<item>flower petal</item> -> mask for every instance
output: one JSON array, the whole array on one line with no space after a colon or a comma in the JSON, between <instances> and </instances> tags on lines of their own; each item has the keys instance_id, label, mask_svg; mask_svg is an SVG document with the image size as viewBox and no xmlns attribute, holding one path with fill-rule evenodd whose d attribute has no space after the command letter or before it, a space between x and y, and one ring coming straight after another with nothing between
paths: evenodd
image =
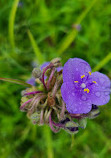
<instances>
[{"instance_id":1,"label":"flower petal","mask_svg":"<svg viewBox=\"0 0 111 158\"><path fill-rule=\"evenodd\" d=\"M94 74L93 72L91 76L94 82L95 80L96 82L96 83L92 85L92 92L93 93L89 94L89 96L92 102L92 104L101 105L103 105L109 102L110 98L110 89L111 83L109 78L105 75L99 72L94 72Z\"/></svg>"},{"instance_id":2,"label":"flower petal","mask_svg":"<svg viewBox=\"0 0 111 158\"><path fill-rule=\"evenodd\" d=\"M36 78L32 77L26 82L29 84L33 86L37 85L36 84L35 79Z\"/></svg>"},{"instance_id":3,"label":"flower petal","mask_svg":"<svg viewBox=\"0 0 111 158\"><path fill-rule=\"evenodd\" d=\"M40 69L42 70L50 64L50 62L45 62L45 63L41 65Z\"/></svg>"},{"instance_id":4,"label":"flower petal","mask_svg":"<svg viewBox=\"0 0 111 158\"><path fill-rule=\"evenodd\" d=\"M61 91L62 97L64 101L66 104L66 108L68 112L74 114L78 114L78 113L80 114L87 113L91 110L92 106L92 105L91 101L87 98L87 94L86 96L83 94L81 94L75 90L74 84L73 84L69 82L66 82L62 84Z\"/></svg>"},{"instance_id":5,"label":"flower petal","mask_svg":"<svg viewBox=\"0 0 111 158\"><path fill-rule=\"evenodd\" d=\"M91 69L89 64L85 61L81 59L77 58L72 58L68 60L65 64L63 70L63 81L66 82L74 82L74 80L81 80L81 76L84 75L88 75L88 72L91 72Z\"/></svg>"}]
</instances>

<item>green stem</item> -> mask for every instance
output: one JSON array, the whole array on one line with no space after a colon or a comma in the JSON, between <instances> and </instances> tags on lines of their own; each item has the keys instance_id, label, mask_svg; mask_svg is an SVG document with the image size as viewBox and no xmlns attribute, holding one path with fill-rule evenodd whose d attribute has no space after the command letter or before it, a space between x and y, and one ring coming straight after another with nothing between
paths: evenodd
<instances>
[{"instance_id":1,"label":"green stem","mask_svg":"<svg viewBox=\"0 0 111 158\"><path fill-rule=\"evenodd\" d=\"M30 31L29 29L28 32L27 32L31 43L35 54L40 65L41 64L44 62L44 58L41 51L40 50L31 32Z\"/></svg>"}]
</instances>

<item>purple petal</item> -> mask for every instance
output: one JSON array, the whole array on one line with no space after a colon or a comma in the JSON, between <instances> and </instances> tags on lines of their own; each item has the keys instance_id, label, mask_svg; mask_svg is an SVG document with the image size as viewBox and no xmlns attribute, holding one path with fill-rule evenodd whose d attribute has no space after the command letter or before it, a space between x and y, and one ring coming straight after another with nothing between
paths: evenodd
<instances>
[{"instance_id":1,"label":"purple petal","mask_svg":"<svg viewBox=\"0 0 111 158\"><path fill-rule=\"evenodd\" d=\"M78 114L88 113L91 109L92 108L92 104L90 100L90 98L89 100L86 94L85 96L83 92L83 95L79 90L78 93L75 89L74 84L67 82L66 82L62 84L61 91L62 97L64 101L66 104L66 108L68 112L73 114L77 114L80 113Z\"/></svg>"},{"instance_id":2,"label":"purple petal","mask_svg":"<svg viewBox=\"0 0 111 158\"><path fill-rule=\"evenodd\" d=\"M57 72L58 72L64 69L63 68L61 65L61 67L57 67Z\"/></svg>"},{"instance_id":3,"label":"purple petal","mask_svg":"<svg viewBox=\"0 0 111 158\"><path fill-rule=\"evenodd\" d=\"M81 76L83 75L87 76L89 71L90 73L91 71L91 69L89 64L85 61L81 59L77 58L72 58L68 60L65 64L63 70L63 81L66 82L74 82L74 80L78 80L77 81L81 80Z\"/></svg>"},{"instance_id":4,"label":"purple petal","mask_svg":"<svg viewBox=\"0 0 111 158\"><path fill-rule=\"evenodd\" d=\"M42 64L40 68L42 69L40 70L42 70L49 65L50 62L44 62L46 63Z\"/></svg>"},{"instance_id":5,"label":"purple petal","mask_svg":"<svg viewBox=\"0 0 111 158\"><path fill-rule=\"evenodd\" d=\"M109 102L110 98L110 89L111 83L109 78L105 75L99 72L94 72L94 74L93 72L91 76L94 82L95 81L97 82L93 84L92 87L92 92L93 93L89 94L89 96L92 102L92 104L101 105L103 105Z\"/></svg>"},{"instance_id":6,"label":"purple petal","mask_svg":"<svg viewBox=\"0 0 111 158\"><path fill-rule=\"evenodd\" d=\"M29 84L33 86L35 86L36 82L35 84L35 78L34 77L30 78L27 82Z\"/></svg>"}]
</instances>

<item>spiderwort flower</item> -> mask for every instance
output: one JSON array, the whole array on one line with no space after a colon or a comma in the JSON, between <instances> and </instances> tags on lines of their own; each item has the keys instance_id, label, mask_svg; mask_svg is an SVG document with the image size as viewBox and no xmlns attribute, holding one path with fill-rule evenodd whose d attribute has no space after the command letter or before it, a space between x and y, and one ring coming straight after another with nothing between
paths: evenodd
<instances>
[{"instance_id":1,"label":"spiderwort flower","mask_svg":"<svg viewBox=\"0 0 111 158\"><path fill-rule=\"evenodd\" d=\"M85 114L91 111L92 105L93 104L100 106L98 105L103 105L109 102L110 98L110 82L109 78L105 75L99 72L95 72L91 73L91 69L89 64L85 61L81 59L77 58L71 58L73 59L69 59L65 64L63 70L63 83L61 89L62 98L66 104L66 108L69 113L74 114Z\"/></svg>"}]
</instances>

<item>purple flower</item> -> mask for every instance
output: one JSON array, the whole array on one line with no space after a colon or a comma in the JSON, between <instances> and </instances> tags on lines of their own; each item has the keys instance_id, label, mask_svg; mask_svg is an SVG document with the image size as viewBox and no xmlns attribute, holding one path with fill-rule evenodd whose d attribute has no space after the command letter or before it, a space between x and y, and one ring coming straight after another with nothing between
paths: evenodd
<instances>
[{"instance_id":1,"label":"purple flower","mask_svg":"<svg viewBox=\"0 0 111 158\"><path fill-rule=\"evenodd\" d=\"M109 78L105 75L99 72L97 72L91 73L91 69L89 64L85 61L81 59L77 58L71 58L73 59L69 59L65 64L63 70L63 83L61 89L62 98L66 104L67 111L70 113L75 114L80 114L87 113L91 110L92 106L92 104L99 105L103 105L109 102L110 98L110 82Z\"/></svg>"}]
</instances>

